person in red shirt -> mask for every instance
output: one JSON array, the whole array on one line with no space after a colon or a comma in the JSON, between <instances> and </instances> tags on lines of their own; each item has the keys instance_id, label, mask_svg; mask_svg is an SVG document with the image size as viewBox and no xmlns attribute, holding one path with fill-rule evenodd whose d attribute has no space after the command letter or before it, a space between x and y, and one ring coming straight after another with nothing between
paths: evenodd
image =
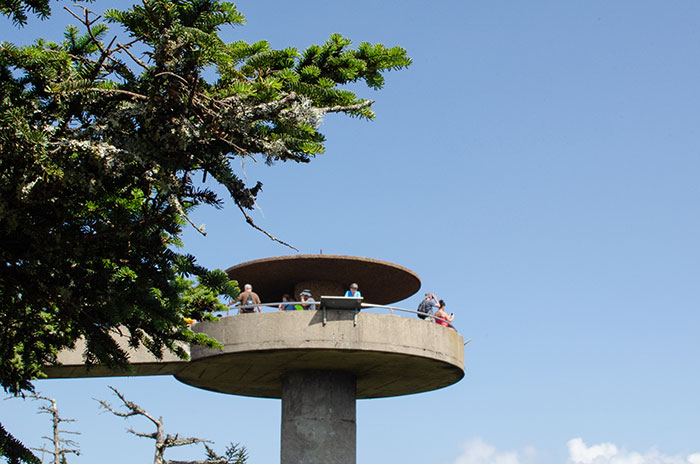
<instances>
[{"instance_id":1,"label":"person in red shirt","mask_svg":"<svg viewBox=\"0 0 700 464\"><path fill-rule=\"evenodd\" d=\"M439 309L435 314L436 318L434 319L436 323L442 325L446 327L450 327L450 323L454 320L454 313L447 314L445 310L446 304L443 300L439 300Z\"/></svg>"}]
</instances>

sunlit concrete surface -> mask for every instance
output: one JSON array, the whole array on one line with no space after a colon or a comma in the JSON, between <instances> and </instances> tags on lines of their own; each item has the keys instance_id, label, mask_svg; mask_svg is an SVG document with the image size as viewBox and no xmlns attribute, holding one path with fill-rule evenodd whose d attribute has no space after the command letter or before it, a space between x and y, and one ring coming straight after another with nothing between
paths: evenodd
<instances>
[{"instance_id":1,"label":"sunlit concrete surface","mask_svg":"<svg viewBox=\"0 0 700 464\"><path fill-rule=\"evenodd\" d=\"M223 350L192 346L190 362L181 360L171 353L165 351L163 360L158 360L143 347L136 350L128 348L123 338L121 344L129 354L132 368L128 371L111 370L103 366L85 367L83 356L84 342L79 342L75 350L60 352L58 359L60 365L44 368L49 378L68 378L116 376L173 375L180 381L196 387L219 392L258 397L281 398L282 377L285 373L302 370L327 370L349 372L357 377L357 398L376 398L402 395L433 390L456 383L465 375L464 340L456 331L422 320L394 315L359 312L355 326L352 311L327 311L327 325L323 325L323 312L319 310L258 313L230 316L213 323L206 322L195 325L194 330L214 337L224 345Z\"/></svg>"},{"instance_id":2,"label":"sunlit concrete surface","mask_svg":"<svg viewBox=\"0 0 700 464\"><path fill-rule=\"evenodd\" d=\"M328 322L324 327L322 311L289 311L281 312L243 314L226 318L214 323L202 323L195 326L195 330L212 336L224 345L222 350L192 347L192 361L174 373L177 379L190 385L219 392L258 397L281 398L282 378L286 373L303 370L326 370L352 373L357 379L357 398L374 398L395 396L434 390L456 383L465 375L464 341L456 331L423 320L392 315L361 312L354 326L352 311L328 311Z\"/></svg>"},{"instance_id":3,"label":"sunlit concrete surface","mask_svg":"<svg viewBox=\"0 0 700 464\"><path fill-rule=\"evenodd\" d=\"M85 340L79 339L74 350L64 350L59 353L57 361L60 365L44 367L44 371L49 378L71 378L94 377L167 375L172 375L178 372L188 361L179 358L169 350L164 350L162 359L158 359L143 346L135 349L128 346L128 338L124 336L114 336L120 346L129 356L130 365L128 370L114 370L100 365L86 366L83 354L85 350ZM190 353L189 344L181 345L186 353Z\"/></svg>"}]
</instances>

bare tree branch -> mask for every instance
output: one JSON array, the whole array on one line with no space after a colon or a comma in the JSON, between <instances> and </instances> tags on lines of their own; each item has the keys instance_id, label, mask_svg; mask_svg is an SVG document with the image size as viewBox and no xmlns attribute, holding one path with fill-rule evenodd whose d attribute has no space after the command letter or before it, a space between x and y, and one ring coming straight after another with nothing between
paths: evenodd
<instances>
[{"instance_id":1,"label":"bare tree branch","mask_svg":"<svg viewBox=\"0 0 700 464\"><path fill-rule=\"evenodd\" d=\"M205 236L208 234L204 230L197 226L189 217L184 210L180 202L175 196L171 196L170 199L171 203L173 204L180 215L198 231L201 235Z\"/></svg>"},{"instance_id":2,"label":"bare tree branch","mask_svg":"<svg viewBox=\"0 0 700 464\"><path fill-rule=\"evenodd\" d=\"M124 406L128 407L129 412L123 413L116 411L107 404L100 400L96 400L101 404L107 409L114 414L120 417L130 417L136 415L141 415L145 417L149 420L156 425L162 425L160 421L149 414L138 405L126 399L123 394L113 387L109 385L109 387L119 399L123 402Z\"/></svg>"},{"instance_id":3,"label":"bare tree branch","mask_svg":"<svg viewBox=\"0 0 700 464\"><path fill-rule=\"evenodd\" d=\"M129 49L132 45L141 39L136 39L126 44L117 43L117 47L114 52L118 52L123 51L128 54L131 59L140 66L145 69L149 69L148 65L131 53Z\"/></svg>"},{"instance_id":4,"label":"bare tree branch","mask_svg":"<svg viewBox=\"0 0 700 464\"><path fill-rule=\"evenodd\" d=\"M140 437L156 439L157 435L154 431L154 433L143 433L137 432L132 429L129 429L128 432Z\"/></svg>"},{"instance_id":5,"label":"bare tree branch","mask_svg":"<svg viewBox=\"0 0 700 464\"><path fill-rule=\"evenodd\" d=\"M164 75L170 76L176 78L181 81L184 85L189 86L190 84L189 82L182 77L174 73L166 71L164 71L159 73L155 74L155 77L163 76Z\"/></svg>"},{"instance_id":6,"label":"bare tree branch","mask_svg":"<svg viewBox=\"0 0 700 464\"><path fill-rule=\"evenodd\" d=\"M142 408L133 402L126 399L122 393L111 386L109 387L122 402L129 412L123 412L117 411L108 404L101 400L97 400L103 407L114 414L119 417L130 417L136 415L144 416L156 426L156 431L151 433L136 432L135 430L129 428L128 432L139 437L153 439L155 442L154 464L168 464L164 457L164 453L168 448L189 445L199 443L212 443L209 441L201 438L193 437L181 437L177 434L173 435L165 434L164 430L162 417L156 419Z\"/></svg>"},{"instance_id":7,"label":"bare tree branch","mask_svg":"<svg viewBox=\"0 0 700 464\"><path fill-rule=\"evenodd\" d=\"M254 220L246 213L243 207L239 204L237 204L239 209L244 216L247 222L250 226L266 235L270 239L290 248L298 252L299 251L296 247L273 236L268 232L255 224Z\"/></svg>"},{"instance_id":8,"label":"bare tree branch","mask_svg":"<svg viewBox=\"0 0 700 464\"><path fill-rule=\"evenodd\" d=\"M168 460L167 464L226 464L229 462L228 459L221 459L213 460L208 459L204 460L183 461L173 460Z\"/></svg>"},{"instance_id":9,"label":"bare tree branch","mask_svg":"<svg viewBox=\"0 0 700 464\"><path fill-rule=\"evenodd\" d=\"M92 88L87 88L82 90L88 91L92 91L110 94L121 94L130 96L137 99L147 101L148 97L137 93L119 89L107 89L91 87Z\"/></svg>"},{"instance_id":10,"label":"bare tree branch","mask_svg":"<svg viewBox=\"0 0 700 464\"><path fill-rule=\"evenodd\" d=\"M167 435L165 439L165 443L167 447L171 447L184 446L192 444L201 443L213 443L211 441L199 438L193 437L187 437L181 438L176 434L175 436Z\"/></svg>"},{"instance_id":11,"label":"bare tree branch","mask_svg":"<svg viewBox=\"0 0 700 464\"><path fill-rule=\"evenodd\" d=\"M45 413L52 415L52 437L45 436L41 437L53 444L53 450L49 450L44 446L41 448L31 448L34 450L48 453L53 455L53 464L60 464L65 458L65 454L71 454L80 455L79 448L65 448L64 445L77 447L78 443L72 440L61 438L61 434L69 433L79 435L80 432L60 430L59 425L62 422L75 422L75 419L67 419L60 417L56 400L51 398L35 394L29 398L50 402L51 406L44 405L39 407L39 414Z\"/></svg>"}]
</instances>

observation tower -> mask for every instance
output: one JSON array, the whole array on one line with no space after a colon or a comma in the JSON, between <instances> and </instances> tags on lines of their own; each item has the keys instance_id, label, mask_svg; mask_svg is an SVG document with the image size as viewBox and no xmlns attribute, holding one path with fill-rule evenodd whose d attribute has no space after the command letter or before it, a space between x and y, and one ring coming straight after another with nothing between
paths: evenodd
<instances>
[{"instance_id":1,"label":"observation tower","mask_svg":"<svg viewBox=\"0 0 700 464\"><path fill-rule=\"evenodd\" d=\"M281 464L354 464L356 460L356 399L392 397L434 390L459 382L465 374L464 340L456 330L416 318L414 311L387 306L415 294L420 288L420 280L414 272L395 264L368 258L334 255L293 255L249 261L227 269L229 277L238 281L240 287L249 283L261 298L263 313L246 313L194 325L193 330L213 337L223 345L222 350L191 346L189 362L173 359L156 360L142 349L132 354L133 375L173 374L179 381L198 388L235 395L281 399ZM61 366L46 368L49 377L70 377L124 375L98 367L86 372L79 347L74 351L59 355ZM317 311L278 311L277 306L286 292L299 302L302 290L310 290L316 302ZM340 297L352 282L359 284L363 300Z\"/></svg>"}]
</instances>

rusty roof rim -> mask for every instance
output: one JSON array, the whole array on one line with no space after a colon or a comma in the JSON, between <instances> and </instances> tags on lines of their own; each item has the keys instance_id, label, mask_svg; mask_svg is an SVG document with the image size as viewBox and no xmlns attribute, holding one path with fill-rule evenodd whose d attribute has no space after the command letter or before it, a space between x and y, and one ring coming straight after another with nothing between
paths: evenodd
<instances>
[{"instance_id":1,"label":"rusty roof rim","mask_svg":"<svg viewBox=\"0 0 700 464\"><path fill-rule=\"evenodd\" d=\"M226 273L243 267L265 263L277 262L281 262L289 260L314 259L331 259L353 261L384 265L407 273L416 278L418 282L422 284L420 277L412 270L400 265L386 261L372 258L358 256L344 255L318 254L301 254L297 255L286 255L263 258L248 261L234 265L226 269Z\"/></svg>"}]
</instances>

